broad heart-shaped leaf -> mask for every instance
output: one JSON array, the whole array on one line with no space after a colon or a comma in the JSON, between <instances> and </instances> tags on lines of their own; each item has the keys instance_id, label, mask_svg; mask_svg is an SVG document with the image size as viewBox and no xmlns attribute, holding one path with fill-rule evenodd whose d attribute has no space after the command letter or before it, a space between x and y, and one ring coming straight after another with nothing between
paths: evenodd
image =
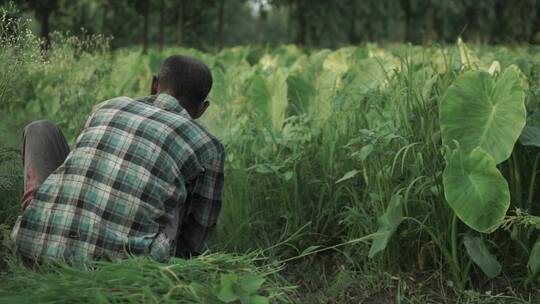
<instances>
[{"instance_id":1,"label":"broad heart-shaped leaf","mask_svg":"<svg viewBox=\"0 0 540 304\"><path fill-rule=\"evenodd\" d=\"M288 94L287 81L288 74L285 68L280 68L276 70L267 78L268 88L271 97L269 110L270 110L272 118L272 127L274 130L278 130L282 128L282 125L286 115L286 110L288 106L288 102L287 95Z\"/></svg>"},{"instance_id":2,"label":"broad heart-shaped leaf","mask_svg":"<svg viewBox=\"0 0 540 304\"><path fill-rule=\"evenodd\" d=\"M509 207L510 201L510 195L507 182L497 168L494 159L486 152L482 148L478 147L468 154L464 153L457 149L453 150L447 159L447 163L443 175L444 192L447 201L458 217L466 224L473 229L480 232L487 233L492 232L499 227Z\"/></svg>"},{"instance_id":3,"label":"broad heart-shaped leaf","mask_svg":"<svg viewBox=\"0 0 540 304\"><path fill-rule=\"evenodd\" d=\"M526 146L533 146L540 147L540 111L536 111L528 116L526 125L519 139L520 144Z\"/></svg>"},{"instance_id":4,"label":"broad heart-shaped leaf","mask_svg":"<svg viewBox=\"0 0 540 304\"><path fill-rule=\"evenodd\" d=\"M269 299L267 297L256 295L251 295L249 299L249 300L248 304L267 304L269 303Z\"/></svg>"},{"instance_id":5,"label":"broad heart-shaped leaf","mask_svg":"<svg viewBox=\"0 0 540 304\"><path fill-rule=\"evenodd\" d=\"M320 126L328 119L335 109L336 94L342 86L342 77L349 69L353 63L355 48L343 48L332 52L326 56L322 64L322 67L314 79L314 83L315 93L313 101L309 109L309 115L317 122L316 126Z\"/></svg>"},{"instance_id":6,"label":"broad heart-shaped leaf","mask_svg":"<svg viewBox=\"0 0 540 304\"><path fill-rule=\"evenodd\" d=\"M281 129L285 117L288 104L287 95L287 72L285 68L278 68L270 73L267 77L262 70L257 71L252 78L248 93L252 103L254 112L256 113L259 121L262 122L263 126L276 131Z\"/></svg>"},{"instance_id":7,"label":"broad heart-shaped leaf","mask_svg":"<svg viewBox=\"0 0 540 304\"><path fill-rule=\"evenodd\" d=\"M487 247L482 239L478 237L474 237L467 235L464 238L464 243L467 252L475 264L477 264L480 268L488 277L492 279L496 277L500 272L502 267L494 255L490 253Z\"/></svg>"},{"instance_id":8,"label":"broad heart-shaped leaf","mask_svg":"<svg viewBox=\"0 0 540 304\"><path fill-rule=\"evenodd\" d=\"M497 165L509 157L526 121L526 111L524 102L525 96L521 73L516 66L510 66L497 80L488 73L480 70L466 72L461 76L450 86L441 103L440 112L440 125L443 144L448 145L458 140L462 150L467 154L477 147L482 147L494 160Z\"/></svg>"},{"instance_id":9,"label":"broad heart-shaped leaf","mask_svg":"<svg viewBox=\"0 0 540 304\"><path fill-rule=\"evenodd\" d=\"M538 127L530 126L526 126L523 130L523 131L519 139L520 144L526 146L533 146L540 147L540 128Z\"/></svg>"},{"instance_id":10,"label":"broad heart-shaped leaf","mask_svg":"<svg viewBox=\"0 0 540 304\"><path fill-rule=\"evenodd\" d=\"M399 225L403 220L402 211L402 199L400 195L394 195L391 200L386 210L382 216L378 220L378 229L376 234L380 235L374 238L369 252L369 258L373 257L378 253L386 248L387 245L390 238L396 230Z\"/></svg>"},{"instance_id":11,"label":"broad heart-shaped leaf","mask_svg":"<svg viewBox=\"0 0 540 304\"><path fill-rule=\"evenodd\" d=\"M459 37L457 41L457 46L460 54L460 58L462 66L466 68L480 69L488 71L488 70L492 70L492 67L482 61L473 51L469 49L460 37ZM497 68L493 67L494 72ZM492 74L494 73L489 73Z\"/></svg>"},{"instance_id":12,"label":"broad heart-shaped leaf","mask_svg":"<svg viewBox=\"0 0 540 304\"><path fill-rule=\"evenodd\" d=\"M264 282L265 281L264 277L261 276L256 274L248 274L242 277L241 277L239 281L238 282L243 290L244 290L249 294L253 294L257 292Z\"/></svg>"},{"instance_id":13,"label":"broad heart-shaped leaf","mask_svg":"<svg viewBox=\"0 0 540 304\"><path fill-rule=\"evenodd\" d=\"M221 277L221 281L220 288L218 292L217 297L222 301L226 303L230 303L235 301L239 299L239 297L234 289L234 286L238 280L238 277L234 274L222 274Z\"/></svg>"},{"instance_id":14,"label":"broad heart-shaped leaf","mask_svg":"<svg viewBox=\"0 0 540 304\"><path fill-rule=\"evenodd\" d=\"M309 109L309 106L315 93L315 89L310 81L306 78L300 75L290 75L287 79L288 92L287 93L288 98L291 105L291 110L296 114L306 113Z\"/></svg>"}]
</instances>

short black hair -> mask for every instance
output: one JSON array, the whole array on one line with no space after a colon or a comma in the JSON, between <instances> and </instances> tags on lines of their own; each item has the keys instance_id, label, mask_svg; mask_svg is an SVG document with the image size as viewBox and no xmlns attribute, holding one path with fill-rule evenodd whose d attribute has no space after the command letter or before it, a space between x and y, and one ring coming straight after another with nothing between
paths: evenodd
<instances>
[{"instance_id":1,"label":"short black hair","mask_svg":"<svg viewBox=\"0 0 540 304\"><path fill-rule=\"evenodd\" d=\"M161 66L158 78L160 87L171 90L173 95L181 100L181 102L187 102L193 105L197 105L205 100L212 86L213 82L211 72L207 65L200 61L191 57L179 55L173 55L165 59Z\"/></svg>"}]
</instances>

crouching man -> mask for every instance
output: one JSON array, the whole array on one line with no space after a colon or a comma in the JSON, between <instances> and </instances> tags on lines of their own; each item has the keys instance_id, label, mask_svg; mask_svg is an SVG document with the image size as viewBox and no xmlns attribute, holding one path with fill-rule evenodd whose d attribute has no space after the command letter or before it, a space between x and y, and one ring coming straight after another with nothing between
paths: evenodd
<instances>
[{"instance_id":1,"label":"crouching man","mask_svg":"<svg viewBox=\"0 0 540 304\"><path fill-rule=\"evenodd\" d=\"M13 233L19 255L25 260L38 261L53 259L80 261L103 259L113 260L132 255L148 255L159 261L166 261L172 256L190 257L204 252L209 233L216 223L222 204L224 149L218 140L194 121L204 113L210 104L206 99L212 85L211 72L205 64L195 59L183 56L171 56L163 62L158 76L152 79L150 96L139 98L119 97L104 102L96 106L87 121L71 153L62 133L54 123L47 121L32 122L23 131L24 194L21 203L24 211L16 223Z\"/></svg>"}]
</instances>

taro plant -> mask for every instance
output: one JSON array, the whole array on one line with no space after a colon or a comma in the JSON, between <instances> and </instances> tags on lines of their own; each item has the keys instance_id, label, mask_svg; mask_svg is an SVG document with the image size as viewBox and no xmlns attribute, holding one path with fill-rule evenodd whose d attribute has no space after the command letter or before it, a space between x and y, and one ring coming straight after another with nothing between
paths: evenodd
<instances>
[{"instance_id":1,"label":"taro plant","mask_svg":"<svg viewBox=\"0 0 540 304\"><path fill-rule=\"evenodd\" d=\"M469 227L481 233L491 233L500 227L510 205L510 191L507 181L496 166L509 158L526 122L524 79L516 66L510 66L497 78L482 70L467 71L450 86L440 105L440 119L441 139L447 151L445 156L446 166L443 175L444 194L449 205L454 212L454 217L458 218ZM488 251L482 239L468 237L463 243L472 259L489 278L496 277L501 268L498 262ZM455 269L459 269L459 262L457 254L457 223L454 218L452 229L452 263ZM460 281L464 280L463 275Z\"/></svg>"},{"instance_id":2,"label":"taro plant","mask_svg":"<svg viewBox=\"0 0 540 304\"><path fill-rule=\"evenodd\" d=\"M442 182L445 198L452 211L450 246L449 250L441 244L438 236L432 230L426 229L438 245L449 264L454 283L459 288L463 288L468 279L468 272L473 261L489 278L493 278L499 274L501 267L495 256L490 253L482 238L466 234L462 241L467 253L471 260L464 265L459 261L458 248L460 243L457 226L459 219L470 228L481 233L491 233L498 229L502 224L510 205L511 196L507 181L497 166L509 158L526 122L525 93L525 84L523 75L516 66L509 66L501 75L496 75L496 68L489 71L479 69L466 71L455 80L447 89L439 105L440 134L446 163L442 176ZM425 224L413 218L403 216L402 210L405 205L398 191L393 197L386 211L379 219L378 237L373 240L369 256L372 257L385 248L389 239L403 220L412 220L423 226Z\"/></svg>"},{"instance_id":3,"label":"taro plant","mask_svg":"<svg viewBox=\"0 0 540 304\"><path fill-rule=\"evenodd\" d=\"M489 73L479 70L466 72L449 88L441 103L440 112L440 125L442 142L446 147L457 146L445 156L447 165L443 175L443 181L446 199L458 218L474 230L485 233L490 233L497 229L501 224L510 204L510 196L507 182L495 166L509 157L526 121L525 97L523 80L517 67L511 66L496 80Z\"/></svg>"}]
</instances>

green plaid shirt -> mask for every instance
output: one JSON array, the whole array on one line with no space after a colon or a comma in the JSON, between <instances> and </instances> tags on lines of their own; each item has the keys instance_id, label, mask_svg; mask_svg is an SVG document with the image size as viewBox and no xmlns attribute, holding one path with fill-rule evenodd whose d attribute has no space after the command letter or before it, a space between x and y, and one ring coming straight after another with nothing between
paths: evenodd
<instances>
[{"instance_id":1,"label":"green plaid shirt","mask_svg":"<svg viewBox=\"0 0 540 304\"><path fill-rule=\"evenodd\" d=\"M17 222L13 232L19 253L28 258L41 260L49 258L76 261L124 258L127 254L148 255L159 261L167 261L171 255L183 255L196 254L203 251L210 230L215 226L222 203L224 149L220 142L192 119L175 98L166 94L137 98L120 97L107 101L95 107L73 149L63 164L49 176L39 188L35 196Z\"/></svg>"}]
</instances>

